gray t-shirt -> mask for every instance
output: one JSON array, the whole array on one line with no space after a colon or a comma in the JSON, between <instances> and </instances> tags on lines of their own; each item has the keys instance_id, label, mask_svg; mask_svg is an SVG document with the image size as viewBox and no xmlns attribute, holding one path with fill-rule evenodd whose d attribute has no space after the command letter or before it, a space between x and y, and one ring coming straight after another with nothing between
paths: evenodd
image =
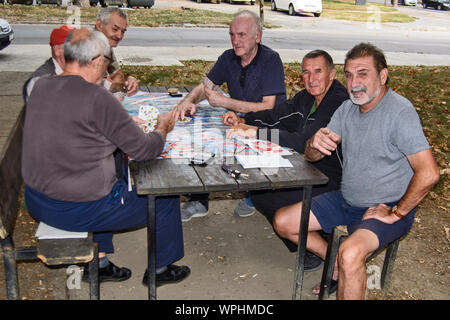
<instances>
[{"instance_id":1,"label":"gray t-shirt","mask_svg":"<svg viewBox=\"0 0 450 320\"><path fill-rule=\"evenodd\" d=\"M413 171L406 156L414 154L429 148L429 144L424 136L419 117L410 101L390 89L374 109L366 113L361 113L358 106L350 100L345 101L334 114L327 128L342 136L343 166L343 173L341 190L344 198L350 205L358 207L366 207L399 200L406 191L413 175Z\"/></svg>"}]
</instances>

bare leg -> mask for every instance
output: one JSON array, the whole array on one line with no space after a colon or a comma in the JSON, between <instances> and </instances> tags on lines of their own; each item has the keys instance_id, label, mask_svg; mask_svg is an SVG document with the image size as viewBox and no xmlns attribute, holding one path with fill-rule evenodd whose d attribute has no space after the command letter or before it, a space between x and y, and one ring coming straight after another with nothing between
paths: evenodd
<instances>
[{"instance_id":1,"label":"bare leg","mask_svg":"<svg viewBox=\"0 0 450 320\"><path fill-rule=\"evenodd\" d=\"M280 208L275 214L273 221L274 228L279 235L290 240L295 243L298 243L299 237L299 229L301 216L302 204L303 203L300 202ZM307 249L320 254L323 250L321 245L326 242L322 239L319 243L316 243L320 237L316 232L313 233L317 236L311 236L311 232L308 232ZM312 212L310 210L310 216L308 230L313 231L321 230L321 226ZM325 246L325 253L326 251L326 244Z\"/></svg>"},{"instance_id":2,"label":"bare leg","mask_svg":"<svg viewBox=\"0 0 450 320\"><path fill-rule=\"evenodd\" d=\"M302 203L298 203L281 208L275 214L273 222L274 228L279 235L290 240L295 243L298 243L299 237L298 233L301 215ZM310 211L310 216L308 229L307 246L308 251L312 252L323 259L325 259L327 248L327 242L315 231L317 231L322 229L317 219L312 211ZM338 277L338 266L336 261L332 279L336 280ZM313 293L318 294L320 288L320 284L313 288Z\"/></svg>"},{"instance_id":3,"label":"bare leg","mask_svg":"<svg viewBox=\"0 0 450 320\"><path fill-rule=\"evenodd\" d=\"M378 248L378 237L371 231L364 229L359 229L347 238L340 246L338 255L339 273L339 282L337 298L340 299L351 299L353 300L365 298L366 284L366 266L365 262L368 256Z\"/></svg>"}]
</instances>

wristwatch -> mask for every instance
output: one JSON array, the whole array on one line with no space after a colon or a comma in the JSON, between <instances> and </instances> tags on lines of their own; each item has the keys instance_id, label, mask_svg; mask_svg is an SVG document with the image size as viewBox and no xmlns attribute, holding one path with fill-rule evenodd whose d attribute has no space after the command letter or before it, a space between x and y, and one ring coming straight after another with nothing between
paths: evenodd
<instances>
[{"instance_id":1,"label":"wristwatch","mask_svg":"<svg viewBox=\"0 0 450 320\"><path fill-rule=\"evenodd\" d=\"M406 216L400 214L398 211L398 208L396 204L393 208L392 206L391 213L395 215L401 219L402 219Z\"/></svg>"}]
</instances>

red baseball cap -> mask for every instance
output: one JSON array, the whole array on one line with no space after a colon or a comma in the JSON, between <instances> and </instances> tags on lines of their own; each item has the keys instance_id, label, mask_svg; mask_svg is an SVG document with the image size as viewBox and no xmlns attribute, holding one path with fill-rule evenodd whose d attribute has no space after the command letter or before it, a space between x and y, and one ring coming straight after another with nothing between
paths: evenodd
<instances>
[{"instance_id":1,"label":"red baseball cap","mask_svg":"<svg viewBox=\"0 0 450 320\"><path fill-rule=\"evenodd\" d=\"M76 28L66 25L61 26L61 27L53 29L53 30L50 36L50 43L49 41L50 46L51 46L64 43L68 34L74 30Z\"/></svg>"}]
</instances>

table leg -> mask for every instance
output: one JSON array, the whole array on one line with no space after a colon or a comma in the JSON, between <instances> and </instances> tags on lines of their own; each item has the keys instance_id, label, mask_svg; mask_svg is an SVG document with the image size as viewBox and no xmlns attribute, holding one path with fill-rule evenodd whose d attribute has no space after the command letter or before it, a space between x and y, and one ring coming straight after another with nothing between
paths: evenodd
<instances>
[{"instance_id":1,"label":"table leg","mask_svg":"<svg viewBox=\"0 0 450 320\"><path fill-rule=\"evenodd\" d=\"M156 196L152 195L147 195L148 202L147 223L147 230L148 264L147 268L148 276L148 294L149 300L156 300Z\"/></svg>"},{"instance_id":2,"label":"table leg","mask_svg":"<svg viewBox=\"0 0 450 320\"><path fill-rule=\"evenodd\" d=\"M305 186L303 189L303 197L301 217L299 231L299 239L298 243L296 263L295 280L294 290L292 300L300 300L301 298L303 279L304 270L304 266L306 251L306 244L308 232L309 219L309 215L311 203L312 193L312 186Z\"/></svg>"}]
</instances>

